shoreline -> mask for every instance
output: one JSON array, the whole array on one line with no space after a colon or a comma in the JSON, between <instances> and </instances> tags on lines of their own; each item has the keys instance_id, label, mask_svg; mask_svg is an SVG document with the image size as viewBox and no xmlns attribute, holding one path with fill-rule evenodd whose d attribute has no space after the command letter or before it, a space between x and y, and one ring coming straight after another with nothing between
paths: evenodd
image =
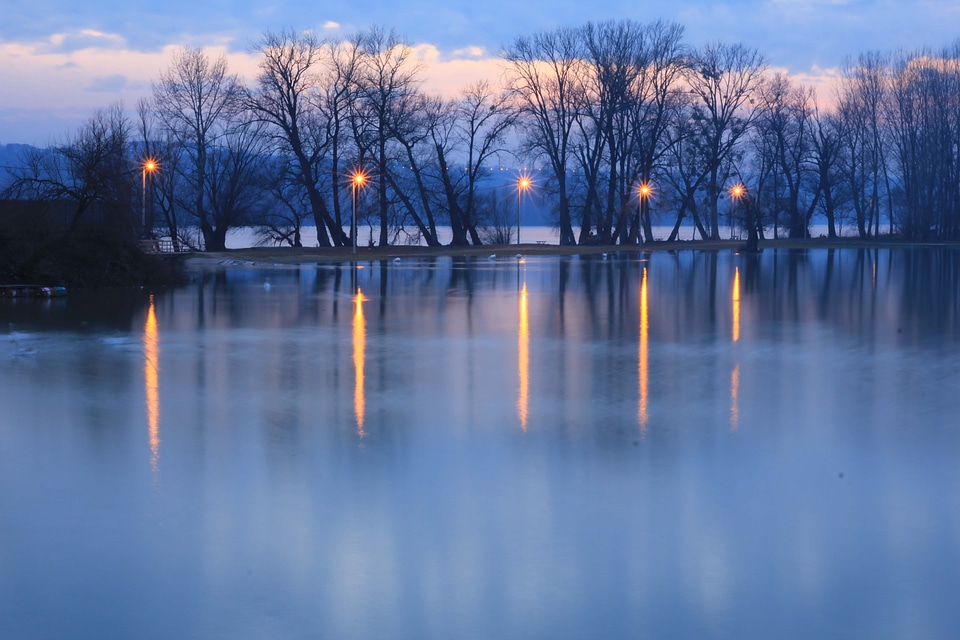
<instances>
[{"instance_id":1,"label":"shoreline","mask_svg":"<svg viewBox=\"0 0 960 640\"><path fill-rule=\"evenodd\" d=\"M434 247L401 245L382 247L358 247L355 255L351 247L254 247L213 252L200 252L175 256L184 260L186 267L219 266L231 261L277 264L300 264L310 262L327 262L376 261L406 258L476 256L560 256L685 251L739 251L745 247L744 240L688 240L671 242L660 241L644 245L584 245L564 246L549 244L438 246ZM920 242L895 239L823 238L805 239L767 239L759 243L760 250L849 249L885 249L892 248L913 249L936 248L960 249L960 242Z\"/></svg>"}]
</instances>

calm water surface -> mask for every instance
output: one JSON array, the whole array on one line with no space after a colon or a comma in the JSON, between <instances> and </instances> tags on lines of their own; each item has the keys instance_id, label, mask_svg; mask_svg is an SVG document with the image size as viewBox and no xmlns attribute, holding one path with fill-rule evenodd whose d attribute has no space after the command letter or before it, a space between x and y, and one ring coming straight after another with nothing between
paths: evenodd
<instances>
[{"instance_id":1,"label":"calm water surface","mask_svg":"<svg viewBox=\"0 0 960 640\"><path fill-rule=\"evenodd\" d=\"M956 638L960 627L960 261L957 251L768 251L758 257L695 251L602 257L458 259L290 267L231 265L198 273L193 283L178 290L77 292L62 300L0 302L0 638Z\"/></svg>"}]
</instances>

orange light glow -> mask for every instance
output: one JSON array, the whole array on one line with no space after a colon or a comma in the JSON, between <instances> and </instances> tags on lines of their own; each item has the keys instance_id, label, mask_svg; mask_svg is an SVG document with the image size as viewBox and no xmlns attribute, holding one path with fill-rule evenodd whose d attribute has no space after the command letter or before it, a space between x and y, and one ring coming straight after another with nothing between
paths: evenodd
<instances>
[{"instance_id":1,"label":"orange light glow","mask_svg":"<svg viewBox=\"0 0 960 640\"><path fill-rule=\"evenodd\" d=\"M158 169L159 164L155 159L149 158L143 162L142 169L147 172L152 172Z\"/></svg>"},{"instance_id":2,"label":"orange light glow","mask_svg":"<svg viewBox=\"0 0 960 640\"><path fill-rule=\"evenodd\" d=\"M530 190L536 186L530 172L529 174L526 169L517 176L516 182L518 194Z\"/></svg>"},{"instance_id":3,"label":"orange light glow","mask_svg":"<svg viewBox=\"0 0 960 640\"><path fill-rule=\"evenodd\" d=\"M151 453L150 462L152 471L156 473L158 468L160 440L159 435L159 338L153 296L149 297L149 306L144 327L143 345L144 349L144 371L148 426L148 440Z\"/></svg>"},{"instance_id":4,"label":"orange light glow","mask_svg":"<svg viewBox=\"0 0 960 640\"><path fill-rule=\"evenodd\" d=\"M639 188L639 194L641 198L645 199L649 197L652 192L652 188L649 183L642 183Z\"/></svg>"},{"instance_id":5,"label":"orange light glow","mask_svg":"<svg viewBox=\"0 0 960 640\"><path fill-rule=\"evenodd\" d=\"M731 431L737 431L739 424L739 395L740 373L740 366L738 362L735 366L731 374L731 407L730 411Z\"/></svg>"},{"instance_id":6,"label":"orange light glow","mask_svg":"<svg viewBox=\"0 0 960 640\"><path fill-rule=\"evenodd\" d=\"M522 173L517 178L517 245L519 246L521 241L520 237L521 233L521 196L530 189L534 187L534 182L525 168Z\"/></svg>"},{"instance_id":7,"label":"orange light glow","mask_svg":"<svg viewBox=\"0 0 960 640\"><path fill-rule=\"evenodd\" d=\"M732 303L732 343L738 343L740 335L740 285L739 270L737 266L735 273L731 295ZM739 363L736 363L731 374L731 407L730 411L731 431L737 431L739 423L739 399L740 367Z\"/></svg>"},{"instance_id":8,"label":"orange light glow","mask_svg":"<svg viewBox=\"0 0 960 640\"><path fill-rule=\"evenodd\" d=\"M649 339L649 319L647 271L645 267L642 276L640 291L640 313L639 336L638 367L638 421L641 433L645 433L649 418L648 409L649 377L648 347Z\"/></svg>"},{"instance_id":9,"label":"orange light glow","mask_svg":"<svg viewBox=\"0 0 960 640\"><path fill-rule=\"evenodd\" d=\"M374 177L366 168L361 165L353 165L341 175L342 184L349 187L354 193L367 188L374 183Z\"/></svg>"},{"instance_id":10,"label":"orange light glow","mask_svg":"<svg viewBox=\"0 0 960 640\"><path fill-rule=\"evenodd\" d=\"M735 184L729 191L731 197L736 200L742 197L746 191L745 187L741 184Z\"/></svg>"},{"instance_id":11,"label":"orange light glow","mask_svg":"<svg viewBox=\"0 0 960 640\"><path fill-rule=\"evenodd\" d=\"M528 424L529 382L529 335L527 287L525 282L520 293L519 308L518 351L518 374L519 378L518 407L518 412L522 430L526 432Z\"/></svg>"},{"instance_id":12,"label":"orange light glow","mask_svg":"<svg viewBox=\"0 0 960 640\"><path fill-rule=\"evenodd\" d=\"M732 340L734 343L738 342L740 335L740 288L739 269L736 267L732 293Z\"/></svg>"},{"instance_id":13,"label":"orange light glow","mask_svg":"<svg viewBox=\"0 0 960 640\"><path fill-rule=\"evenodd\" d=\"M354 297L355 311L353 318L353 359L355 370L355 391L354 404L358 436L362 439L365 434L364 430L365 408L364 375L365 353L365 321L363 313L362 304L365 299L359 287Z\"/></svg>"}]
</instances>

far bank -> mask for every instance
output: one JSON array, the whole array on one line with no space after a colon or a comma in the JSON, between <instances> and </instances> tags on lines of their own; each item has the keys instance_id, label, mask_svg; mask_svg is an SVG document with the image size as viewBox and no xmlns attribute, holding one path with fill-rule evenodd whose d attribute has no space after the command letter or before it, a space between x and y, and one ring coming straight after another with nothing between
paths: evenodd
<instances>
[{"instance_id":1,"label":"far bank","mask_svg":"<svg viewBox=\"0 0 960 640\"><path fill-rule=\"evenodd\" d=\"M293 264L317 262L372 261L427 257L456 256L499 257L537 255L556 255L560 256L685 251L744 251L745 243L741 240L688 240L671 242L656 242L642 245L566 246L539 243L502 245L458 246L447 245L435 247L402 245L381 247L357 247L356 252L350 247L254 247L216 252L193 253L182 258L187 268L230 263L234 261L264 264ZM915 248L947 248L960 249L960 243L908 242L894 238L882 239L834 238L811 238L807 239L768 239L760 242L760 250L848 249Z\"/></svg>"}]
</instances>

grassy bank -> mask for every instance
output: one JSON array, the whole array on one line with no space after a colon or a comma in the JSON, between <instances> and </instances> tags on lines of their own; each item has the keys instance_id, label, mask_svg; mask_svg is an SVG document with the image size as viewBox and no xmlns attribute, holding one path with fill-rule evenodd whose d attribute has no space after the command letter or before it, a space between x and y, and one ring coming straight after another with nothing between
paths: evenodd
<instances>
[{"instance_id":1,"label":"grassy bank","mask_svg":"<svg viewBox=\"0 0 960 640\"><path fill-rule=\"evenodd\" d=\"M360 247L354 255L352 248L288 247L259 247L193 254L187 258L187 265L219 264L231 261L277 264L295 264L313 262L390 260L394 258L453 256L513 256L517 254L528 255L592 255L606 253L626 254L665 251L737 251L744 248L744 242L737 240L692 240L694 241L658 242L645 245L588 246L563 246L544 244L462 246L445 246L435 247L413 246ZM766 240L759 243L762 250L782 249L853 248L865 249L886 248L960 247L960 243L921 243L890 239L815 238Z\"/></svg>"}]
</instances>

